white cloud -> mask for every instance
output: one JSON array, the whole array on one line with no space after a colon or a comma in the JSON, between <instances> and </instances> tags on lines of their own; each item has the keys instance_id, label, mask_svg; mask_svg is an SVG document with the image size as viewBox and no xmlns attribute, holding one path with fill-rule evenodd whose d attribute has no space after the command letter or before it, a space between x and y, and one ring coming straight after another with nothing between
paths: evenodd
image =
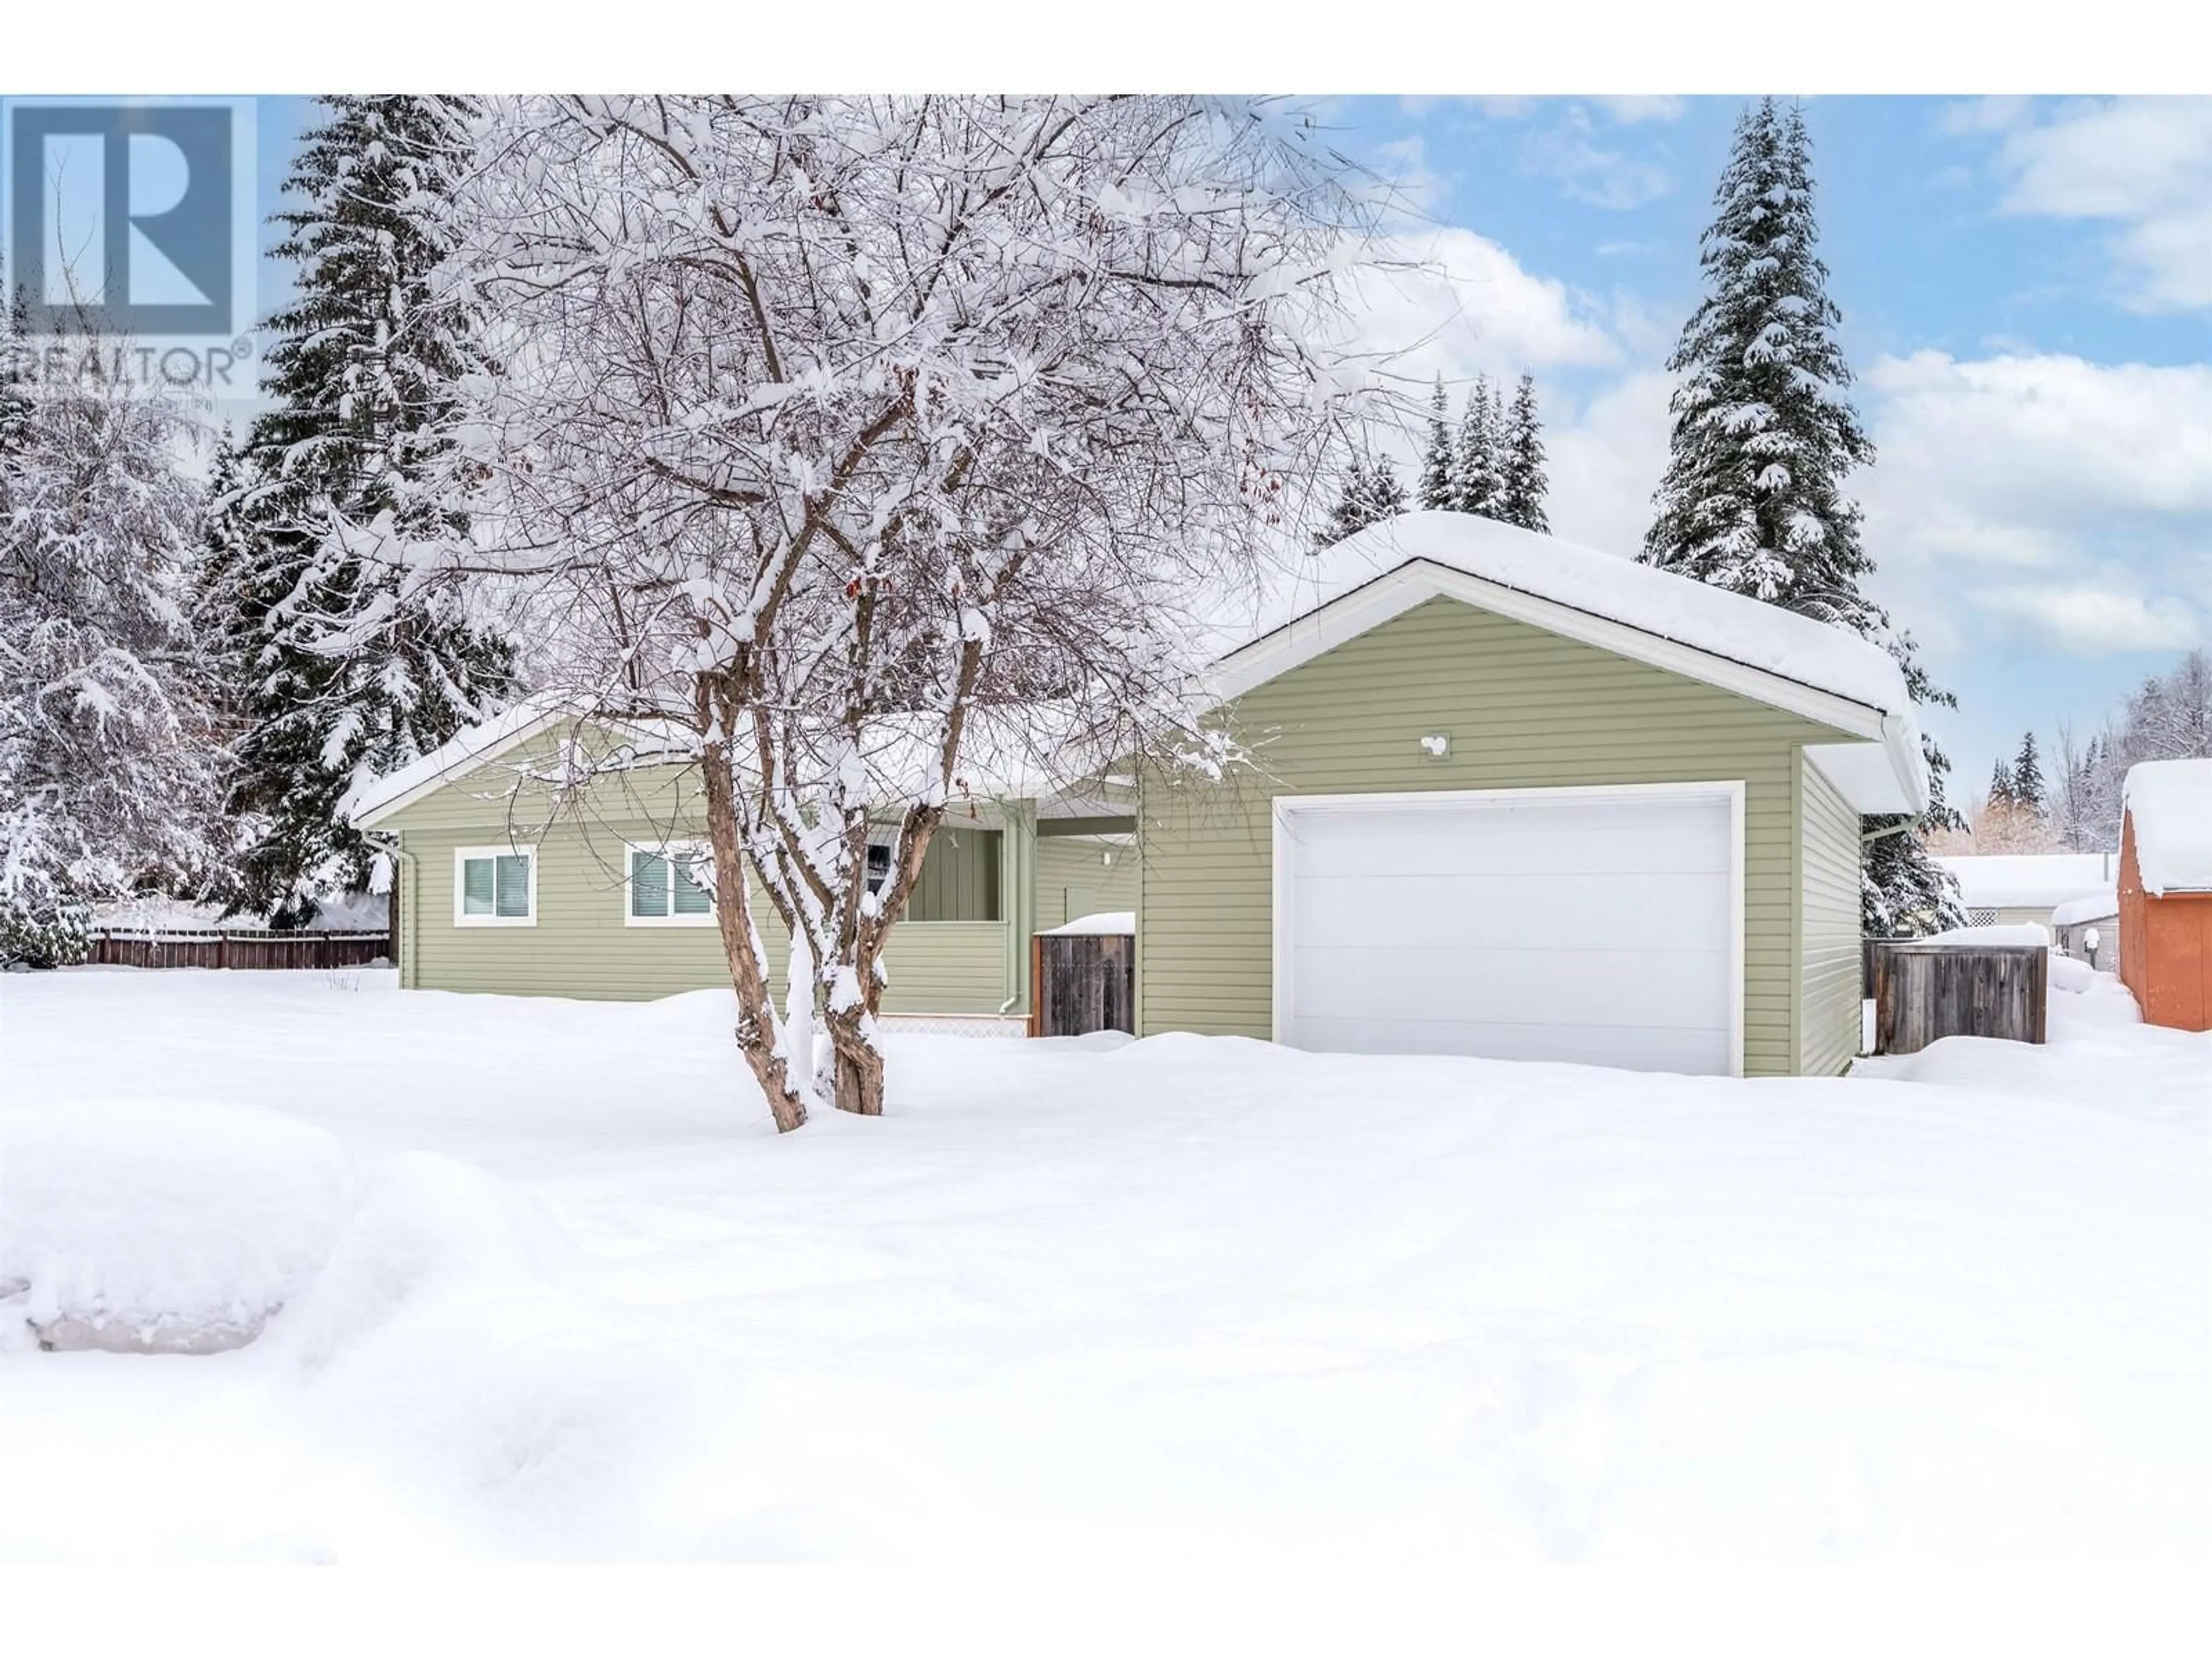
<instances>
[{"instance_id":1,"label":"white cloud","mask_svg":"<svg viewBox=\"0 0 2212 1659\"><path fill-rule=\"evenodd\" d=\"M1448 380L1571 366L1607 366L1620 360L1620 349L1586 302L1558 280L1534 276L1498 244L1462 228L1448 228L1388 239L1376 247L1377 258L1399 266L1362 272L1350 296L1365 348L1384 359L1389 374L1422 384L1440 374Z\"/></svg>"},{"instance_id":2,"label":"white cloud","mask_svg":"<svg viewBox=\"0 0 2212 1659\"><path fill-rule=\"evenodd\" d=\"M2019 622L2035 640L2075 655L2094 656L2115 653L2188 649L2202 638L2200 617L2190 602L2173 596L2153 599L2103 585L1997 587L1977 591L1973 599L1983 609Z\"/></svg>"},{"instance_id":3,"label":"white cloud","mask_svg":"<svg viewBox=\"0 0 2212 1659\"><path fill-rule=\"evenodd\" d=\"M1547 407L1547 510L1554 532L1565 539L1632 557L1639 551L1651 518L1651 498L1667 464L1670 420L1668 406L1673 378L1656 369L1632 373L1575 409Z\"/></svg>"},{"instance_id":4,"label":"white cloud","mask_svg":"<svg viewBox=\"0 0 2212 1659\"><path fill-rule=\"evenodd\" d=\"M1851 481L1866 509L1866 542L1880 568L1874 591L1930 644L1942 649L1990 635L2081 653L2158 647L2197 638L2202 621L2191 596L2203 591L2204 548L2212 539L2212 366L2096 365L2069 356L2007 356L1967 362L1928 352L1876 361L1863 380L1869 425L1880 453L1876 465Z\"/></svg>"},{"instance_id":5,"label":"white cloud","mask_svg":"<svg viewBox=\"0 0 2212 1659\"><path fill-rule=\"evenodd\" d=\"M1381 186L1381 208L1388 223L1401 223L1415 219L1431 223L1449 191L1449 181L1429 166L1425 139L1417 133L1376 145L1371 166Z\"/></svg>"},{"instance_id":6,"label":"white cloud","mask_svg":"<svg viewBox=\"0 0 2212 1659\"><path fill-rule=\"evenodd\" d=\"M2112 251L2127 273L2123 296L2130 306L2151 311L2212 307L2212 98L2142 98L2069 104L2044 121L2014 119L1982 129L2002 131L1996 163L2008 184L2002 207L2014 214L2112 222Z\"/></svg>"},{"instance_id":7,"label":"white cloud","mask_svg":"<svg viewBox=\"0 0 2212 1659\"><path fill-rule=\"evenodd\" d=\"M1584 108L1577 105L1551 125L1527 134L1521 142L1517 164L1522 172L1554 178L1568 197L1607 210L1626 210L1654 200L1671 189L1672 179L1664 167L1649 155L1634 153L1618 144L1600 143L1594 123Z\"/></svg>"},{"instance_id":8,"label":"white cloud","mask_svg":"<svg viewBox=\"0 0 2212 1659\"><path fill-rule=\"evenodd\" d=\"M1648 121L1671 121L1679 118L1686 110L1686 100L1676 95L1619 95L1594 97L1588 100L1621 125L1635 125Z\"/></svg>"}]
</instances>

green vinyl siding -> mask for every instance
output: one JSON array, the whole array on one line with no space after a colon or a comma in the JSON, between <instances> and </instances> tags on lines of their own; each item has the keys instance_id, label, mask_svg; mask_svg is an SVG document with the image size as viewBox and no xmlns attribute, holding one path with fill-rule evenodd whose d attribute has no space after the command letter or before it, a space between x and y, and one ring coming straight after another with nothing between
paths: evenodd
<instances>
[{"instance_id":1,"label":"green vinyl siding","mask_svg":"<svg viewBox=\"0 0 2212 1659\"><path fill-rule=\"evenodd\" d=\"M932 835L922 867L908 902L905 921L917 922L961 921L995 921L1000 920L1000 836L997 830L941 826Z\"/></svg>"},{"instance_id":2,"label":"green vinyl siding","mask_svg":"<svg viewBox=\"0 0 2212 1659\"><path fill-rule=\"evenodd\" d=\"M1750 1074L1788 1074L1798 1055L1793 1028L1797 864L1793 851L1800 744L1837 739L1834 730L1728 691L1441 597L1421 605L1245 694L1227 714L1256 759L1220 786L1147 779L1141 817L1139 1029L1269 1036L1272 1030L1272 799L1276 795L1741 780L1745 786L1745 1070ZM1449 757L1427 759L1418 740L1435 732L1450 734Z\"/></svg>"},{"instance_id":3,"label":"green vinyl siding","mask_svg":"<svg viewBox=\"0 0 2212 1659\"><path fill-rule=\"evenodd\" d=\"M637 1000L730 983L718 930L712 925L680 925L663 917L642 927L629 925L626 879L634 848L704 838L696 775L685 766L648 766L594 781L580 802L550 823L544 799L526 779L556 750L550 735L407 806L379 828L401 839L401 982L411 988ZM994 921L919 921L908 918L895 928L884 956L886 1013L995 1013L1008 999L1016 957L1006 924ZM537 913L533 926L457 927L454 923L456 850L511 845L537 852ZM780 998L788 944L757 886L752 906ZM997 869L996 834L962 830L972 859ZM680 878L672 899L679 915L695 908ZM973 894L974 872L943 886ZM923 873L942 855L933 844Z\"/></svg>"},{"instance_id":4,"label":"green vinyl siding","mask_svg":"<svg viewBox=\"0 0 2212 1659\"><path fill-rule=\"evenodd\" d=\"M1036 844L1038 927L1048 930L1087 913L1135 910L1138 898L1138 860L1135 848L1126 841L1102 836L1041 836Z\"/></svg>"},{"instance_id":5,"label":"green vinyl siding","mask_svg":"<svg viewBox=\"0 0 2212 1659\"><path fill-rule=\"evenodd\" d=\"M1798 1036L1799 1069L1803 1075L1833 1076L1845 1069L1858 1051L1863 1026L1859 817L1830 781L1801 755L1802 785L1800 958Z\"/></svg>"}]
</instances>

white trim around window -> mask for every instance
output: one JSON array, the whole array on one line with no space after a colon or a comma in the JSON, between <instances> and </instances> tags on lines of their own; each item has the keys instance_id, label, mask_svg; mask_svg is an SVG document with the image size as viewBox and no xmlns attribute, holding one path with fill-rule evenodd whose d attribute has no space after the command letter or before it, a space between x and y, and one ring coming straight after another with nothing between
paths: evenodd
<instances>
[{"instance_id":1,"label":"white trim around window","mask_svg":"<svg viewBox=\"0 0 2212 1659\"><path fill-rule=\"evenodd\" d=\"M538 915L538 850L532 845L507 843L492 845L456 847L453 856L453 923L458 928L535 927ZM521 860L526 872L526 908L522 913L500 912L501 898L513 890L501 883L501 861ZM491 866L490 910L469 911L467 866L472 862L489 862Z\"/></svg>"},{"instance_id":2,"label":"white trim around window","mask_svg":"<svg viewBox=\"0 0 2212 1659\"><path fill-rule=\"evenodd\" d=\"M676 907L686 896L678 892L679 885L689 884L695 891L704 888L704 884L679 884L676 872L684 860L714 868L710 843L701 840L678 840L665 842L626 842L623 863L623 907L624 926L634 927L713 927L718 923L709 888L704 909L678 911ZM665 860L665 876L658 889L659 913L639 914L636 879L641 858ZM655 890L648 886L647 895L651 897Z\"/></svg>"}]
</instances>

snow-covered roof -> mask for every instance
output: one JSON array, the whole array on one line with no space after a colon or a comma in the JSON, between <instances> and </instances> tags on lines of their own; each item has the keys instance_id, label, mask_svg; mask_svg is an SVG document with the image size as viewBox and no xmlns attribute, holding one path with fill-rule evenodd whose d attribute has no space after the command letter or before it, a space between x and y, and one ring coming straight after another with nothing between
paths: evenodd
<instances>
[{"instance_id":1,"label":"snow-covered roof","mask_svg":"<svg viewBox=\"0 0 2212 1659\"><path fill-rule=\"evenodd\" d=\"M2212 891L2212 757L2139 763L2130 769L2124 788L2124 805L2133 826L2136 866L2145 891L2159 896L2171 891Z\"/></svg>"},{"instance_id":2,"label":"snow-covered roof","mask_svg":"<svg viewBox=\"0 0 2212 1659\"><path fill-rule=\"evenodd\" d=\"M1969 908L2045 908L2111 886L2116 876L2117 859L2111 854L2071 854L1943 855L1935 860L1958 879L1961 903Z\"/></svg>"},{"instance_id":3,"label":"snow-covered roof","mask_svg":"<svg viewBox=\"0 0 2212 1659\"><path fill-rule=\"evenodd\" d=\"M1466 514L1419 511L1378 523L1315 555L1287 556L1244 601L1224 603L1196 637L1200 651L1218 658L1206 682L1217 696L1231 698L1437 595L1447 595L1829 724L1861 741L1814 745L1814 761L1854 806L1869 813L1918 811L1927 801L1927 781L1915 712L1901 669L1883 648L1847 630L1632 560ZM405 767L349 790L341 811L364 829L580 710L582 702L550 691L527 698ZM962 790L979 799L1049 799L1066 784L1069 764L1053 738L1048 708L994 722L973 721L963 744ZM887 780L928 771L934 744L890 726L868 768ZM642 738L688 752L688 741L672 724L634 721Z\"/></svg>"},{"instance_id":4,"label":"snow-covered roof","mask_svg":"<svg viewBox=\"0 0 2212 1659\"><path fill-rule=\"evenodd\" d=\"M696 740L688 728L672 720L593 713L589 698L558 691L533 694L489 720L471 727L405 767L353 787L341 803L341 811L357 828L372 828L406 806L515 749L543 732L589 719L635 746L631 764L690 757ZM1052 707L1034 704L1014 714L993 708L973 711L963 734L961 762L954 781L956 796L986 800L1046 800L1061 793L1080 746ZM882 722L863 759L868 778L889 793L908 793L935 775L937 750L933 730L921 718Z\"/></svg>"},{"instance_id":5,"label":"snow-covered roof","mask_svg":"<svg viewBox=\"0 0 2212 1659\"><path fill-rule=\"evenodd\" d=\"M1818 719L1887 751L1894 799L1862 810L1917 810L1927 794L1914 708L1902 670L1885 649L1852 632L1621 556L1462 513L1429 511L1395 516L1279 569L1253 605L1241 640L1216 665L1212 684L1223 697L1237 696L1441 593Z\"/></svg>"},{"instance_id":6,"label":"snow-covered roof","mask_svg":"<svg viewBox=\"0 0 2212 1659\"><path fill-rule=\"evenodd\" d=\"M2054 908L2051 921L2056 927L2069 927L2083 923L2118 918L2117 888L2106 889L2065 901Z\"/></svg>"}]
</instances>

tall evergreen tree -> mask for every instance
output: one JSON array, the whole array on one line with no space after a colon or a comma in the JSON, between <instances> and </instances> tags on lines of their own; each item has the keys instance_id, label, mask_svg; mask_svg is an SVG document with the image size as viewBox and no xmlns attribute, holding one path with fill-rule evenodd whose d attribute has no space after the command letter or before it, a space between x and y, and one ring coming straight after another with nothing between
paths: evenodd
<instances>
[{"instance_id":1,"label":"tall evergreen tree","mask_svg":"<svg viewBox=\"0 0 2212 1659\"><path fill-rule=\"evenodd\" d=\"M1548 489L1534 379L1525 373L1521 378L1511 404L1504 418L1499 451L1499 485L1496 518L1507 524L1547 534L1550 529L1544 505Z\"/></svg>"},{"instance_id":2,"label":"tall evergreen tree","mask_svg":"<svg viewBox=\"0 0 2212 1659\"><path fill-rule=\"evenodd\" d=\"M2009 805L2015 799L2012 771L2001 757L1995 763L1986 800L1990 805Z\"/></svg>"},{"instance_id":3,"label":"tall evergreen tree","mask_svg":"<svg viewBox=\"0 0 2212 1659\"><path fill-rule=\"evenodd\" d=\"M1700 243L1707 293L1686 327L1668 367L1683 379L1672 397L1671 454L1643 554L1644 561L1871 635L1881 631L1885 619L1857 587L1872 566L1860 543L1860 509L1841 489L1850 471L1873 459L1874 450L1844 393L1853 379L1834 332L1841 314L1826 293L1827 269L1818 257L1810 148L1801 111L1767 97L1742 115L1716 198L1717 216Z\"/></svg>"},{"instance_id":4,"label":"tall evergreen tree","mask_svg":"<svg viewBox=\"0 0 2212 1659\"><path fill-rule=\"evenodd\" d=\"M276 216L288 234L275 251L296 264L296 299L271 319L264 388L276 405L251 428L218 581L247 716L233 809L254 833L240 860L239 907L268 915L280 927L312 920L319 894L362 889L372 876L373 850L340 816L340 800L356 778L402 765L497 708L510 694L511 649L453 600L401 602L397 573L362 558L338 527L392 521L405 530L426 516L406 486L433 459L412 447L440 413L440 391L460 368L453 307L431 306L430 276L443 253L424 205L442 190L451 109L436 98L339 96L322 100L322 122L307 133L286 187L297 204Z\"/></svg>"},{"instance_id":5,"label":"tall evergreen tree","mask_svg":"<svg viewBox=\"0 0 2212 1659\"><path fill-rule=\"evenodd\" d=\"M1469 392L1461 421L1454 460L1454 507L1462 512L1493 516L1497 510L1500 470L1498 446L1498 421L1494 395L1486 377L1482 377Z\"/></svg>"},{"instance_id":6,"label":"tall evergreen tree","mask_svg":"<svg viewBox=\"0 0 2212 1659\"><path fill-rule=\"evenodd\" d=\"M2032 730L2024 734L2021 745L2011 771L2011 799L2022 808L2040 817L2046 810L2046 791L2035 737Z\"/></svg>"},{"instance_id":7,"label":"tall evergreen tree","mask_svg":"<svg viewBox=\"0 0 2212 1659\"><path fill-rule=\"evenodd\" d=\"M1428 435L1419 485L1419 505L1425 510L1450 509L1455 503L1453 440L1448 419L1448 404L1442 376L1437 377L1432 391Z\"/></svg>"},{"instance_id":8,"label":"tall evergreen tree","mask_svg":"<svg viewBox=\"0 0 2212 1659\"><path fill-rule=\"evenodd\" d=\"M1802 110L1765 97L1741 115L1716 196L1716 217L1700 242L1706 290L1668 364L1681 380L1672 398L1671 452L1642 560L1850 629L1883 643L1899 661L1917 703L1955 707L1919 665L1912 642L1859 587L1874 566L1860 542L1861 509L1843 491L1849 473L1875 454L1847 395L1852 377L1835 333L1841 314L1826 293L1827 269L1818 256L1811 148ZM1870 820L1864 861L1863 917L1869 932L1957 925L1955 884L1929 858L1921 834L1962 823L1941 795L1948 760L1923 734L1933 798L1915 833L1894 833L1896 820Z\"/></svg>"}]
</instances>

